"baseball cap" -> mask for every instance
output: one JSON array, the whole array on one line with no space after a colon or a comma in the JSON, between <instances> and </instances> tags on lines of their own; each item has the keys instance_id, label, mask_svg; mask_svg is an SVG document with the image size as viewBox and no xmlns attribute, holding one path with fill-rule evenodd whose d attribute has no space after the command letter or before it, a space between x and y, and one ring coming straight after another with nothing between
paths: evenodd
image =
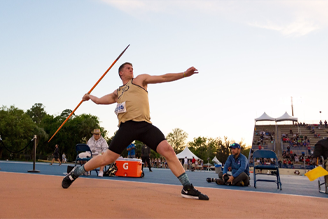
<instances>
[{"instance_id":1,"label":"baseball cap","mask_svg":"<svg viewBox=\"0 0 328 219\"><path fill-rule=\"evenodd\" d=\"M240 150L241 146L237 143L234 143L230 145L229 148L239 148Z\"/></svg>"}]
</instances>

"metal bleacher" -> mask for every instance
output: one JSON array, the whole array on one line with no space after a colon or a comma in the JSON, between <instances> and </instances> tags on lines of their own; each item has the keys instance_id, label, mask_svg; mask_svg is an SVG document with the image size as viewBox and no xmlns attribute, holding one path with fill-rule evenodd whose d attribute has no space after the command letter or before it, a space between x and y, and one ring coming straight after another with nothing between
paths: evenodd
<instances>
[{"instance_id":1,"label":"metal bleacher","mask_svg":"<svg viewBox=\"0 0 328 219\"><path fill-rule=\"evenodd\" d=\"M310 145L310 150L314 151L314 146L318 141L324 137L328 137L328 129L323 125L319 126L318 124L313 124L310 129L305 126L298 126L290 124L291 125L281 125L277 124L277 130L275 125L255 125L254 130L252 146L252 151L254 152L259 149L259 145L257 143L260 138L260 132L270 132L275 134L272 142L269 136L264 136L263 144L261 144L261 149L274 151L277 155L278 159L282 159L282 152L287 151L287 147L290 146L290 150L295 154L299 156L303 153L305 155L309 155L307 146L291 146L290 143L284 142L282 140L282 134L288 134L290 137L290 129L293 134L297 133L305 138L305 135L310 140L309 147ZM313 133L310 132L312 128L317 134L320 134L320 137L315 137ZM294 168L298 168L301 165L304 169L304 164L294 164ZM251 157L251 149L248 157L249 161ZM251 162L249 166L252 166Z\"/></svg>"}]
</instances>

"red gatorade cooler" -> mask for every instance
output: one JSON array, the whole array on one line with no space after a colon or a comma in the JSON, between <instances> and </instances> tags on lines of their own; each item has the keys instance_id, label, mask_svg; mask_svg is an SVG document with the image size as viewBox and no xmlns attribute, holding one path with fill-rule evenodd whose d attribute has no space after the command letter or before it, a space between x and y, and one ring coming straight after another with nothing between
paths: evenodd
<instances>
[{"instance_id":1,"label":"red gatorade cooler","mask_svg":"<svg viewBox=\"0 0 328 219\"><path fill-rule=\"evenodd\" d=\"M125 159L116 160L116 165L118 169L116 173L116 176L131 177L142 177L142 160L138 159L125 158Z\"/></svg>"}]
</instances>

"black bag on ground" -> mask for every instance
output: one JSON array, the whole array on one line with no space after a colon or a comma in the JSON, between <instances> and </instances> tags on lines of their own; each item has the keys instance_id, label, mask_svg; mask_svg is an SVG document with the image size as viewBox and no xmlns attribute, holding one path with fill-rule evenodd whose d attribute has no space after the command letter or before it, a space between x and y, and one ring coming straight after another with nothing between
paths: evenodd
<instances>
[{"instance_id":1,"label":"black bag on ground","mask_svg":"<svg viewBox=\"0 0 328 219\"><path fill-rule=\"evenodd\" d=\"M115 176L115 172L116 173L118 169L115 163L111 164L110 163L108 170L104 172L103 176L108 176L112 177L110 176Z\"/></svg>"}]
</instances>

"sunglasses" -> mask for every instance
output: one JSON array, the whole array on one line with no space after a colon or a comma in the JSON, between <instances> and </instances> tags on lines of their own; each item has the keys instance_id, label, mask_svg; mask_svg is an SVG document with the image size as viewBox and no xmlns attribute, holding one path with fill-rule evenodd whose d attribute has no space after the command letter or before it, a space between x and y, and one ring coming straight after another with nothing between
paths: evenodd
<instances>
[{"instance_id":1,"label":"sunglasses","mask_svg":"<svg viewBox=\"0 0 328 219\"><path fill-rule=\"evenodd\" d=\"M101 135L99 134L92 134L95 135Z\"/></svg>"}]
</instances>

